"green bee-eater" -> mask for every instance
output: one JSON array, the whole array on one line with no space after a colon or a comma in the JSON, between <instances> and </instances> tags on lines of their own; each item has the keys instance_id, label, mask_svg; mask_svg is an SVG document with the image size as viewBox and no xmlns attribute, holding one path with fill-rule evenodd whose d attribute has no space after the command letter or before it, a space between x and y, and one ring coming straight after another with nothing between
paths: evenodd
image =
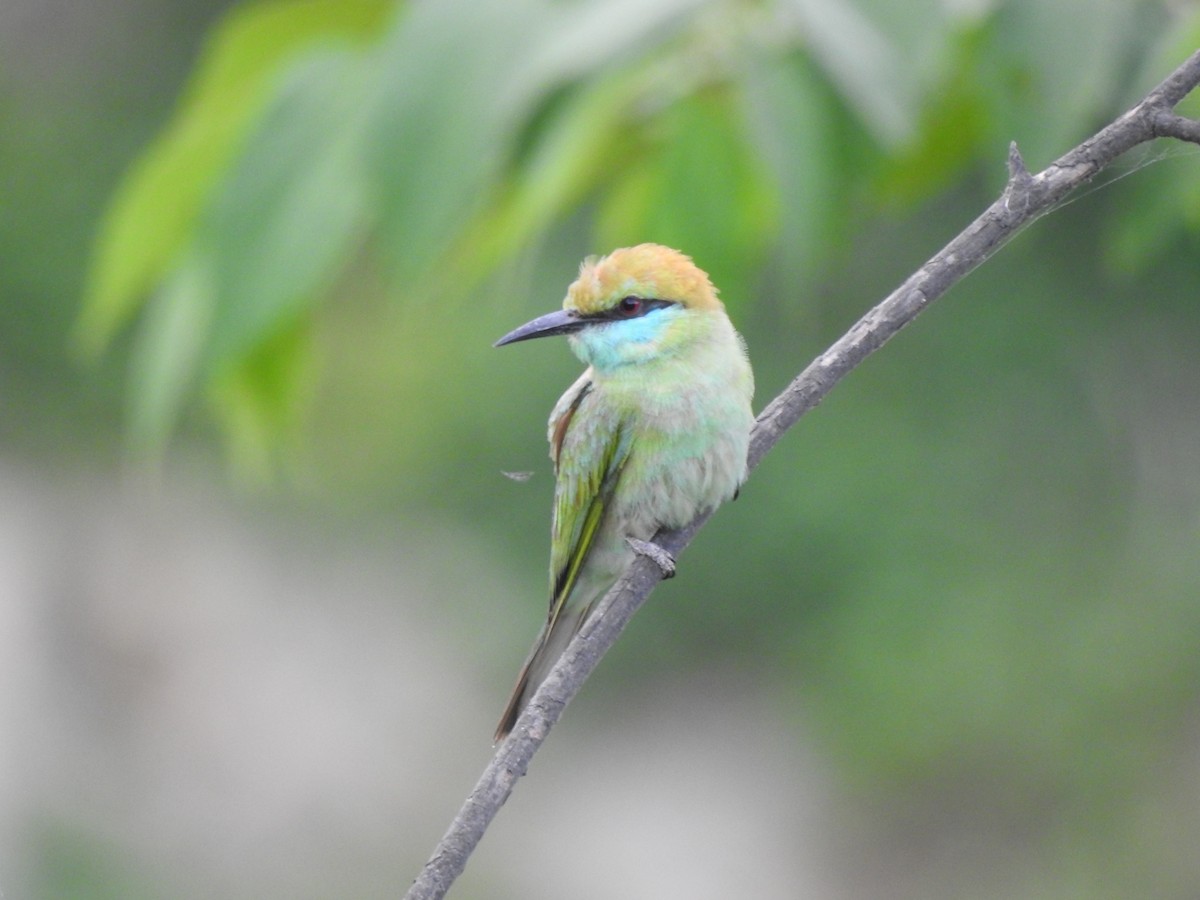
<instances>
[{"instance_id":1,"label":"green bee-eater","mask_svg":"<svg viewBox=\"0 0 1200 900\"><path fill-rule=\"evenodd\" d=\"M526 662L496 732L496 741L508 734L524 706L592 609L633 561L636 547L670 565L670 557L645 544L660 527L678 527L733 496L745 477L752 412L753 377L742 338L733 327L707 275L680 252L655 244L644 244L583 261L578 279L568 288L562 310L539 317L501 338L495 346L551 335L567 334L572 351L589 367L558 401L549 420L548 438L556 475L551 544L549 616Z\"/></svg>"}]
</instances>

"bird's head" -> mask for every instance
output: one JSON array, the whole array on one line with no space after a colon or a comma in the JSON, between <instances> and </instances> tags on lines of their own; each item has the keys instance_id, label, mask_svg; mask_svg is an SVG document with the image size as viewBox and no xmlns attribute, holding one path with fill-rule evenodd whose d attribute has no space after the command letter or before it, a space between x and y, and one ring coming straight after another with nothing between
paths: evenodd
<instances>
[{"instance_id":1,"label":"bird's head","mask_svg":"<svg viewBox=\"0 0 1200 900\"><path fill-rule=\"evenodd\" d=\"M707 335L713 315L724 318L724 307L707 275L684 254L658 244L642 244L634 247L619 249L602 258L590 257L583 262L578 279L569 286L562 310L544 315L518 328L495 343L499 346L538 337L568 334L573 351L585 362L601 371L678 354Z\"/></svg>"}]
</instances>

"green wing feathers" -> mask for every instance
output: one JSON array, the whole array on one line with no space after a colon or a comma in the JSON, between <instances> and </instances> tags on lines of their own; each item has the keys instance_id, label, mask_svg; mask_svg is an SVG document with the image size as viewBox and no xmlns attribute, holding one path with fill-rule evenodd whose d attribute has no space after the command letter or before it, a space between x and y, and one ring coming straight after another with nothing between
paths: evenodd
<instances>
[{"instance_id":1,"label":"green wing feathers","mask_svg":"<svg viewBox=\"0 0 1200 900\"><path fill-rule=\"evenodd\" d=\"M549 437L557 476L552 530L550 576L551 595L547 621L517 679L517 683L494 737L498 742L511 730L521 710L580 625L588 610L581 608L564 613L585 566L629 454L630 442L625 422L603 405L588 402L592 387L586 373L560 401L550 420Z\"/></svg>"},{"instance_id":2,"label":"green wing feathers","mask_svg":"<svg viewBox=\"0 0 1200 900\"><path fill-rule=\"evenodd\" d=\"M584 389L567 411L568 420L556 459L557 476L551 542L550 578L551 594L549 620L551 627L572 593L603 520L622 470L628 458L630 443L624 421L610 413L606 414L595 406L588 408L587 401L590 392Z\"/></svg>"}]
</instances>

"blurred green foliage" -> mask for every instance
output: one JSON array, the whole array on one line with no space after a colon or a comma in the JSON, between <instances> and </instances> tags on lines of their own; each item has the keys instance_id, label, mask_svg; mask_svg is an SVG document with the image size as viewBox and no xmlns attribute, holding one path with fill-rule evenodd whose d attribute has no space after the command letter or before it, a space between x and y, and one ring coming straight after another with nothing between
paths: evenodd
<instances>
[{"instance_id":1,"label":"blurred green foliage","mask_svg":"<svg viewBox=\"0 0 1200 900\"><path fill-rule=\"evenodd\" d=\"M1122 88L1167 35L1200 27L1175 21L1155 4L1119 0L950 6L788 2L551 2L401 4L278 0L234 8L213 34L173 119L127 175L101 227L78 329L79 344L94 354L137 317L130 397L132 438L142 450L160 451L190 398L204 392L243 470L270 471L272 449L286 445L303 411L313 311L336 295L338 280L368 249L399 304L465 296L577 211L592 219L594 249L651 239L688 249L731 297L750 297L763 265L780 261L794 290L808 286L845 240L848 211L916 202L1018 137L1032 165L1045 164L1118 108ZM1127 231L1116 236L1118 258L1132 264L1140 251ZM1181 209L1162 229L1186 224ZM1139 91L1159 72L1138 78Z\"/></svg>"},{"instance_id":2,"label":"blurred green foliage","mask_svg":"<svg viewBox=\"0 0 1200 900\"><path fill-rule=\"evenodd\" d=\"M547 411L578 369L559 345L491 351L490 339L558 302L582 255L645 239L679 245L712 273L752 350L762 402L996 196L1010 139L1035 171L1123 111L1200 45L1200 9L1195 4L1118 0L655 2L636 0L389 3L279 1L234 6L211 31L173 113L128 169L101 218L100 195L164 109L166 90L137 123L106 133L107 110L84 96L55 116L3 98L0 162L36 177L4 180L4 198L30 213L0 219L4 392L0 437L67 454L112 441L113 403L128 403L124 433L143 454L221 433L234 471L264 480L281 471L323 507L442 520L497 546L528 590L521 617L492 596L445 606L475 638L485 616L499 681L508 679L542 611L549 482L542 428ZM1194 816L1176 785L1200 698L1200 427L1195 398L1200 395L1200 160L1193 147L1151 146L1021 237L858 371L771 454L736 503L723 510L616 649L595 690L637 704L636 682L662 672L714 664L753 670L783 717L816 725L836 766L870 798L919 820L925 814L1001 822L1034 862L1015 868L1010 897L1195 896ZM99 375L69 376L61 359L88 227L100 220L73 338ZM499 470L535 470L528 484L505 481Z\"/></svg>"}]
</instances>

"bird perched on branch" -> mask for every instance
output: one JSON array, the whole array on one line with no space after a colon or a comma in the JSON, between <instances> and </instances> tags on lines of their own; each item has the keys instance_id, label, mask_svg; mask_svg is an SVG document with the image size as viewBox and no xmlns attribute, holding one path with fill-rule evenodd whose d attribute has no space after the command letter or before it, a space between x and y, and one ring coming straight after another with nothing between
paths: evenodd
<instances>
[{"instance_id":1,"label":"bird perched on branch","mask_svg":"<svg viewBox=\"0 0 1200 900\"><path fill-rule=\"evenodd\" d=\"M669 576L675 565L667 552L648 542L660 527L678 527L735 495L745 476L752 415L753 376L742 339L731 323L707 275L684 254L660 245L644 244L583 261L578 279L568 288L562 309L535 319L502 337L495 346L554 335L567 335L573 353L589 367L558 401L550 417L548 435L556 476L551 543L549 616L525 664L495 734L497 742L509 733L522 709L593 608L640 553L654 558Z\"/></svg>"}]
</instances>

